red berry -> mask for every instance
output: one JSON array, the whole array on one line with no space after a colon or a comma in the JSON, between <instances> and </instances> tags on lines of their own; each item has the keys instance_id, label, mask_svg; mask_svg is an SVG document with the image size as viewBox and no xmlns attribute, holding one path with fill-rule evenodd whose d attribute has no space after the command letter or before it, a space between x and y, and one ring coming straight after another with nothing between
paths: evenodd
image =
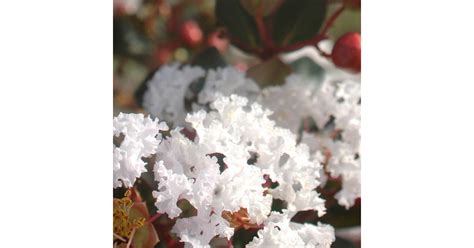
<instances>
[{"instance_id":1,"label":"red berry","mask_svg":"<svg viewBox=\"0 0 474 248\"><path fill-rule=\"evenodd\" d=\"M187 21L181 26L180 31L181 36L184 42L189 46L194 47L198 45L202 42L203 36L203 34L199 26L196 22L192 21Z\"/></svg>"},{"instance_id":2,"label":"red berry","mask_svg":"<svg viewBox=\"0 0 474 248\"><path fill-rule=\"evenodd\" d=\"M341 68L349 69L355 72L361 72L361 37L360 33L356 32L351 32L345 34L338 39L335 44L333 48L331 56L333 61L335 65Z\"/></svg>"}]
</instances>

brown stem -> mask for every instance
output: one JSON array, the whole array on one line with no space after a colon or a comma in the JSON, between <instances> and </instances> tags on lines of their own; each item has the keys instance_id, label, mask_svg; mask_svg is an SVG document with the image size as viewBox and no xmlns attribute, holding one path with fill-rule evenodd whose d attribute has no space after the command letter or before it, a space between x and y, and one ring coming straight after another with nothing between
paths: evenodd
<instances>
[{"instance_id":1,"label":"brown stem","mask_svg":"<svg viewBox=\"0 0 474 248\"><path fill-rule=\"evenodd\" d=\"M275 49L278 53L290 52L291 51L296 50L305 46L314 45L323 40L327 38L325 35L318 34L312 38L311 39L291 44Z\"/></svg>"},{"instance_id":2,"label":"brown stem","mask_svg":"<svg viewBox=\"0 0 474 248\"><path fill-rule=\"evenodd\" d=\"M162 215L161 213L157 212L155 215L148 219L150 220L146 221L149 223L152 223Z\"/></svg>"},{"instance_id":3,"label":"brown stem","mask_svg":"<svg viewBox=\"0 0 474 248\"><path fill-rule=\"evenodd\" d=\"M328 38L327 31L328 33L329 28L331 28L337 18L338 18L345 8L345 6L341 5L328 19L325 23L320 32L312 38L311 39L295 43L275 49L279 53L292 51L309 45L314 45L320 54L325 57L330 57L330 55L322 51L318 46L319 42Z\"/></svg>"},{"instance_id":4,"label":"brown stem","mask_svg":"<svg viewBox=\"0 0 474 248\"><path fill-rule=\"evenodd\" d=\"M257 11L255 18L259 35L262 41L264 46L264 50L272 50L274 46L273 42L269 33L263 20L263 14L264 9L263 2L261 2Z\"/></svg>"},{"instance_id":5,"label":"brown stem","mask_svg":"<svg viewBox=\"0 0 474 248\"><path fill-rule=\"evenodd\" d=\"M245 52L252 54L254 54L260 57L261 57L262 52L259 50L253 47L251 47L237 39L233 37L230 37L231 41L231 43L235 44L236 46Z\"/></svg>"},{"instance_id":6,"label":"brown stem","mask_svg":"<svg viewBox=\"0 0 474 248\"><path fill-rule=\"evenodd\" d=\"M255 18L259 35L262 41L264 48L262 49L258 49L251 47L244 43L232 37L230 41L245 52L257 55L259 57L264 60L274 56L275 54L289 52L299 49L305 46L315 46L319 53L323 56L328 58L330 55L321 50L318 46L319 42L328 38L327 32L332 26L337 18L338 18L345 8L345 5L341 5L327 20L319 33L314 36L313 38L280 47L275 47L268 31L263 20L263 4L259 9Z\"/></svg>"}]
</instances>

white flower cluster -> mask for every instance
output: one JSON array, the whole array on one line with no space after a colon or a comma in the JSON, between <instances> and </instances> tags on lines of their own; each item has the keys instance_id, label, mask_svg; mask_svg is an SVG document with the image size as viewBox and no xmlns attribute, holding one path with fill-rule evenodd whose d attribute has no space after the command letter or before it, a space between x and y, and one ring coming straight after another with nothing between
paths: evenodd
<instances>
[{"instance_id":1,"label":"white flower cluster","mask_svg":"<svg viewBox=\"0 0 474 248\"><path fill-rule=\"evenodd\" d=\"M263 247L306 247L325 248L329 248L335 240L334 228L332 226L318 223L317 226L309 224L302 224L290 222L292 216L289 212L284 210L283 213L272 212L269 218L267 219L263 229L258 231L258 236L253 239L246 247L250 248Z\"/></svg>"},{"instance_id":2,"label":"white flower cluster","mask_svg":"<svg viewBox=\"0 0 474 248\"><path fill-rule=\"evenodd\" d=\"M200 91L198 96L198 100L200 104L206 104L212 102L216 99L216 91L223 95L228 96L234 94L245 97L250 101L254 101L258 94L260 94L260 88L252 79L246 78L244 74L234 68L229 66L225 68L219 68L216 70L209 70L206 77L204 88Z\"/></svg>"},{"instance_id":3,"label":"white flower cluster","mask_svg":"<svg viewBox=\"0 0 474 248\"><path fill-rule=\"evenodd\" d=\"M263 89L258 100L264 106L275 112L271 117L274 120L280 125L289 129L293 132L297 134L304 117L314 117L317 122L326 122L329 120L330 114L326 112L327 108L327 104L317 97L317 94L325 94L322 92L317 91L317 84L312 81L306 80L297 75L293 74L287 78L285 84L281 86L274 86Z\"/></svg>"},{"instance_id":4,"label":"white flower cluster","mask_svg":"<svg viewBox=\"0 0 474 248\"><path fill-rule=\"evenodd\" d=\"M205 105L213 101L220 95L228 96L232 94L236 94L248 98L250 102L257 102L274 113L268 117L275 121L277 125L288 129L297 134L304 118L313 118L319 130L318 134L302 132L302 142L310 144L313 161L329 151L331 155L325 170L333 177L342 176L343 188L336 196L340 205L350 207L360 195L360 156L359 152L360 134L360 82L350 79L344 80L336 79L330 75L326 77L323 82L316 82L294 74L288 77L283 85L260 89L254 81L245 77L245 74L229 67L223 69L209 70L205 79L204 88L198 93L198 103L193 106L196 111ZM183 124L186 112L183 99L190 84L193 80L204 76L205 72L197 67L192 68L187 66L180 70L176 64L172 66L166 66L156 73L155 77L149 83L150 88L145 97L144 107L153 114L179 124ZM327 126L332 116L334 120L333 125ZM165 87L168 83L172 86Z\"/></svg>"},{"instance_id":5,"label":"white flower cluster","mask_svg":"<svg viewBox=\"0 0 474 248\"><path fill-rule=\"evenodd\" d=\"M360 82L353 79L340 80L329 76L319 83L293 74L287 78L285 84L261 89L253 80L246 78L245 74L230 67L206 71L200 68L176 64L162 67L147 84L149 90L145 93L143 105L147 111L177 127L171 131L171 136L163 140L158 131L167 129L166 125L139 115L120 115L114 119L114 135L124 134L124 140L119 147L114 147L114 187L120 186L122 182L130 187L145 169L141 158L156 154L154 175L159 187L153 193L158 211L167 214L171 218L179 217L172 229L188 247L209 247L209 242L216 236L230 239L234 232L233 224L229 223L228 214L244 210L252 224L264 226L248 247L329 247L334 240L334 229L330 226L291 223L291 219L298 211L315 210L322 216L325 212L324 202L315 189L326 181L328 175L342 178L342 188L335 196L339 204L347 208L351 207L360 196ZM195 98L194 113L187 114L185 103L191 83L204 79L204 86ZM195 216L182 218L178 201L187 201L198 211ZM273 199L283 200L286 208L282 213L270 212ZM306 129L300 134L302 122L313 118L317 127L316 133ZM193 141L181 133L180 126L192 127L197 133Z\"/></svg>"},{"instance_id":6,"label":"white flower cluster","mask_svg":"<svg viewBox=\"0 0 474 248\"><path fill-rule=\"evenodd\" d=\"M360 142L360 125L361 121L360 112L360 83L351 80L347 80L337 83L328 82L323 85L323 89L327 90L327 94L322 94L318 97L327 103L332 101L331 108L326 108L334 119L334 125L316 134L303 132L302 141L310 146L314 158L322 153L326 155L327 162L326 171L333 177L342 177L342 190L338 192L335 196L339 204L348 208L355 204L355 199L359 198L361 194L360 169L360 156L359 152Z\"/></svg>"},{"instance_id":7,"label":"white flower cluster","mask_svg":"<svg viewBox=\"0 0 474 248\"><path fill-rule=\"evenodd\" d=\"M113 119L113 135L118 138L122 139L119 146L114 145L113 158L113 174L114 188L123 186L127 187L131 187L135 181L142 173L146 171L145 167L145 163L142 159L143 157L147 157L155 153L158 146L162 138L161 134L158 132L161 130L169 130L165 122L158 123L158 119L153 120L149 117L146 117L142 114L125 114L121 113Z\"/></svg>"},{"instance_id":8,"label":"white flower cluster","mask_svg":"<svg viewBox=\"0 0 474 248\"><path fill-rule=\"evenodd\" d=\"M309 148L303 144L296 144L296 137L288 130L277 127L268 117L272 112L255 103L249 105L246 98L232 95L228 97L220 96L211 105L212 110L208 113L202 110L189 115L186 119L196 131L197 135L194 141L189 140L176 129L171 132L171 137L163 141L157 149L157 161L155 165L155 178L158 182L158 191L153 192L158 210L166 213L171 217L177 217L182 212L177 206L177 200L185 199L197 209L197 216L178 219L172 230L180 237L182 241L197 247L207 246L212 238L216 235L229 238L233 235L233 229L222 216L224 211L233 212L245 209L252 223L261 224L265 221L270 213L272 199L280 199L286 201L288 213L294 213L304 210L317 210L321 216L325 212L324 202L315 190L319 183L320 164L310 160ZM265 174L273 181L279 184L273 188L263 187ZM222 166L219 164L215 154L219 154L224 157ZM253 155L257 160L252 164L248 162Z\"/></svg>"},{"instance_id":9,"label":"white flower cluster","mask_svg":"<svg viewBox=\"0 0 474 248\"><path fill-rule=\"evenodd\" d=\"M183 66L182 69L180 64L176 63L175 64L162 66L147 83L147 90L143 97L143 105L147 112L177 126L183 125L187 112L185 106L185 98L190 84L201 77L205 76L205 71L199 67Z\"/></svg>"}]
</instances>

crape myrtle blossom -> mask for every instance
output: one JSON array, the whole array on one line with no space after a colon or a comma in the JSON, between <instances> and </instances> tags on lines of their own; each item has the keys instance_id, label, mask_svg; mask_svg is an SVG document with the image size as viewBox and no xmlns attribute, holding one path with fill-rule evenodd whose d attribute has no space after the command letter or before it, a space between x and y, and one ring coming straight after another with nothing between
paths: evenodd
<instances>
[{"instance_id":1,"label":"crape myrtle blossom","mask_svg":"<svg viewBox=\"0 0 474 248\"><path fill-rule=\"evenodd\" d=\"M360 82L351 79L343 80L334 80L328 77L318 84L312 80L306 79L298 75L294 74L287 77L284 85L264 88L256 100L264 106L275 112L269 118L275 121L277 125L288 128L294 133L298 133L303 120L308 117L312 118L320 131L316 133L310 133L303 132L301 142L310 145L312 159L321 162L326 160L320 157L329 151L328 163L325 169L332 177L342 177L342 189L335 196L339 204L348 208L354 205L355 200L361 196L360 183L360 156L359 152L360 136ZM323 173L319 182L325 183L326 178ZM335 122L329 126L332 117ZM333 136L340 136L339 139Z\"/></svg>"},{"instance_id":2,"label":"crape myrtle blossom","mask_svg":"<svg viewBox=\"0 0 474 248\"><path fill-rule=\"evenodd\" d=\"M201 68L196 66L182 65L178 63L162 66L146 84L148 88L143 97L143 106L147 112L162 119L175 126L183 126L187 111L185 107L185 98L191 93L189 89L192 83L205 76L205 83L198 96L198 104L192 105L195 110L202 109L203 106L215 100L215 93L219 92L227 96L234 94L246 97L251 100L254 100L261 90L254 81L245 77L245 75L234 68L230 66L213 70L205 71Z\"/></svg>"},{"instance_id":3,"label":"crape myrtle blossom","mask_svg":"<svg viewBox=\"0 0 474 248\"><path fill-rule=\"evenodd\" d=\"M343 80L333 80L329 77L317 87L315 82L296 75L291 75L286 80L285 84L281 86L275 86L263 89L258 101L264 106L276 112L268 118L274 119L278 125L289 128L294 132L298 132L302 119L310 116L315 122L320 132L314 133L303 132L301 142L310 145L312 158L321 162L325 160L320 158L322 154L326 154L327 164L325 171L334 177L342 177L342 189L335 196L339 204L348 208L354 205L355 200L361 196L360 181L360 156L359 152L360 138L360 101L361 97L360 88L360 82L351 79ZM325 176L321 175L321 182L325 183ZM330 124L331 117L335 120Z\"/></svg>"},{"instance_id":4,"label":"crape myrtle blossom","mask_svg":"<svg viewBox=\"0 0 474 248\"><path fill-rule=\"evenodd\" d=\"M154 116L158 117L175 126L183 125L187 112L185 106L185 98L191 83L205 75L205 71L199 67L194 67L186 65L184 67L177 63L169 65L165 65L160 68L147 83L147 90L143 97L143 106L147 112Z\"/></svg>"},{"instance_id":5,"label":"crape myrtle blossom","mask_svg":"<svg viewBox=\"0 0 474 248\"><path fill-rule=\"evenodd\" d=\"M177 200L185 199L197 209L197 215L186 218L179 218L171 231L177 234L187 246L198 247L208 246L211 239L215 236L230 238L234 231L229 222L222 217L224 211L235 212L245 208L251 222L257 224L269 223L268 217L270 213L272 199L281 199L287 203L287 214L293 214L305 210L316 210L320 216L325 212L324 202L315 190L319 184L319 172L322 166L316 161L310 160L309 148L304 144L297 144L295 135L288 130L276 126L268 117L272 112L255 103L249 104L247 98L235 95L227 96L215 95L216 100L210 104L211 112L201 110L188 115L186 121L192 125L197 134L194 140L190 140L179 132L179 127L171 132L171 137L166 139L159 145L156 153L157 161L154 167L155 178L158 182L158 190L153 192L159 212L167 213L171 218L178 217L182 210L177 207ZM324 241L318 240L319 228L294 227L295 232L299 232L304 242L314 239L311 244L326 243L327 235L322 235ZM273 188L264 187L266 176L279 184ZM223 155L223 164L219 164L215 154ZM253 155L256 161L249 163Z\"/></svg>"},{"instance_id":6,"label":"crape myrtle blossom","mask_svg":"<svg viewBox=\"0 0 474 248\"><path fill-rule=\"evenodd\" d=\"M263 89L258 99L261 104L267 108L271 109L275 113L270 118L276 121L277 124L290 129L292 132L297 133L304 118L311 117L315 120L318 126L323 126L330 118L330 108L333 102L327 100L333 100L318 96L326 94L326 89L323 88L318 91L318 84L311 80L305 79L299 75L293 74L286 78L285 84L281 86L274 86Z\"/></svg>"},{"instance_id":7,"label":"crape myrtle blossom","mask_svg":"<svg viewBox=\"0 0 474 248\"><path fill-rule=\"evenodd\" d=\"M327 98L332 98L336 101L332 107L331 111L331 115L335 118L332 127L326 129L316 134L303 132L302 141L310 146L313 157L322 154L326 154L327 163L326 170L333 177L342 177L342 189L335 196L339 204L348 208L354 204L356 199L360 197L361 193L360 182L361 178L360 171L360 156L359 152L360 144L360 125L361 121L360 112L360 83L350 80L346 80L332 85L333 89L332 94L322 95Z\"/></svg>"},{"instance_id":8,"label":"crape myrtle blossom","mask_svg":"<svg viewBox=\"0 0 474 248\"><path fill-rule=\"evenodd\" d=\"M265 222L264 228L258 231L258 235L246 246L247 248L268 247L306 247L329 248L335 240L334 228L329 225L318 223L318 225L306 224L308 223L302 224L290 222L290 219L295 215L283 209L283 213L276 212L272 212L269 218Z\"/></svg>"},{"instance_id":9,"label":"crape myrtle blossom","mask_svg":"<svg viewBox=\"0 0 474 248\"><path fill-rule=\"evenodd\" d=\"M141 158L148 157L155 153L158 146L162 138L161 134L158 132L161 130L168 130L166 123L162 122L160 124L158 119L151 120L150 116L146 117L142 114L125 114L121 113L113 119L113 135L118 138L124 138L117 147L114 143L113 160L113 176L114 188L123 186L127 187L131 187L135 181L142 173L146 171L145 167L145 163Z\"/></svg>"},{"instance_id":10,"label":"crape myrtle blossom","mask_svg":"<svg viewBox=\"0 0 474 248\"><path fill-rule=\"evenodd\" d=\"M175 123L180 123L189 127L189 123L184 122L186 111L184 105L184 97L191 83L198 78L205 78L203 87L197 96L197 102L192 106L195 111L202 109L208 110L208 105L220 95L228 96L236 94L246 97L250 103L256 102L274 112L267 117L275 122L278 126L289 129L297 135L300 131L303 120L310 118L314 121L318 129L316 133L301 133L300 137L294 136L295 140L301 137L302 142L311 144L311 159L315 161L325 161L324 156L329 151L331 155L328 159L328 164L325 168L327 173L334 177L342 177L342 190L336 196L339 204L347 208L353 205L355 200L360 196L360 156L359 152L360 134L360 78L354 77L343 80L345 73L336 74L327 72L325 76L319 79L309 79L296 74L288 76L284 84L279 86L273 86L260 89L252 79L246 78L245 74L231 67L210 70L206 72L198 67L185 66L179 70L179 63L161 68L149 83L149 89L145 96L144 105L145 109L155 115ZM326 176L322 173L320 182L324 183ZM172 87L164 87L168 83L172 83Z\"/></svg>"},{"instance_id":11,"label":"crape myrtle blossom","mask_svg":"<svg viewBox=\"0 0 474 248\"><path fill-rule=\"evenodd\" d=\"M224 68L219 68L215 70L210 70L208 71L203 89L199 92L198 99L199 104L206 104L211 102L216 99L216 92L218 92L225 96L229 96L232 94L234 94L245 97L250 101L254 101L257 96L260 92L260 88L252 79L246 78L245 74L235 69L234 67L229 66Z\"/></svg>"}]
</instances>

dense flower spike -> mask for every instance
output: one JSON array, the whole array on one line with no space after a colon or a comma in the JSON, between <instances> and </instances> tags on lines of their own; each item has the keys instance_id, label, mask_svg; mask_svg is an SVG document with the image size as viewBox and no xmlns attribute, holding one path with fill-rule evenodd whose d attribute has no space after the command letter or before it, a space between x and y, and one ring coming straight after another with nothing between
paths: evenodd
<instances>
[{"instance_id":1,"label":"dense flower spike","mask_svg":"<svg viewBox=\"0 0 474 248\"><path fill-rule=\"evenodd\" d=\"M171 217L177 217L181 212L176 203L181 199L187 199L197 210L197 216L178 220L172 231L178 234L181 240L195 246L207 245L212 238L217 235L229 238L233 233L230 223L221 216L231 212L236 212L246 208L250 223L260 224L264 222L270 212L272 198L285 200L289 212L294 213L304 210L317 210L320 215L325 214L324 202L315 190L318 185L320 165L310 160L309 148L305 145L297 145L296 136L288 130L277 127L268 117L272 112L255 103L249 105L246 98L232 95L228 97L220 96L211 105L212 112L207 113L202 110L189 115L186 119L196 131L197 135L194 141L189 140L176 129L171 132L171 138L163 141L158 148L155 169L155 178L158 182L158 191L153 192L158 210L166 213ZM272 181L278 182L278 186L272 189L263 187L265 182L264 175L269 175ZM219 164L217 158L212 154L220 154L224 157L223 164ZM247 163L253 154L257 157L255 164Z\"/></svg>"},{"instance_id":2,"label":"dense flower spike","mask_svg":"<svg viewBox=\"0 0 474 248\"><path fill-rule=\"evenodd\" d=\"M161 130L169 130L165 122L158 123L158 119L153 120L148 116L147 118L142 114L126 114L120 113L113 121L113 134L115 138L124 139L119 141L120 145L114 143L113 160L113 172L114 188L122 186L131 187L135 181L142 173L146 171L145 167L145 163L142 158L147 157L155 153L158 146L162 138L161 134L158 132Z\"/></svg>"},{"instance_id":3,"label":"dense flower spike","mask_svg":"<svg viewBox=\"0 0 474 248\"><path fill-rule=\"evenodd\" d=\"M147 82L147 86L148 88L144 95L143 102L144 108L151 114L171 123L175 126L182 125L184 121L187 112L185 108L185 98L190 84L195 80L205 75L205 71L199 67L184 66L180 69L181 65L176 63L177 64L168 65L161 67L155 74L152 79Z\"/></svg>"}]
</instances>

